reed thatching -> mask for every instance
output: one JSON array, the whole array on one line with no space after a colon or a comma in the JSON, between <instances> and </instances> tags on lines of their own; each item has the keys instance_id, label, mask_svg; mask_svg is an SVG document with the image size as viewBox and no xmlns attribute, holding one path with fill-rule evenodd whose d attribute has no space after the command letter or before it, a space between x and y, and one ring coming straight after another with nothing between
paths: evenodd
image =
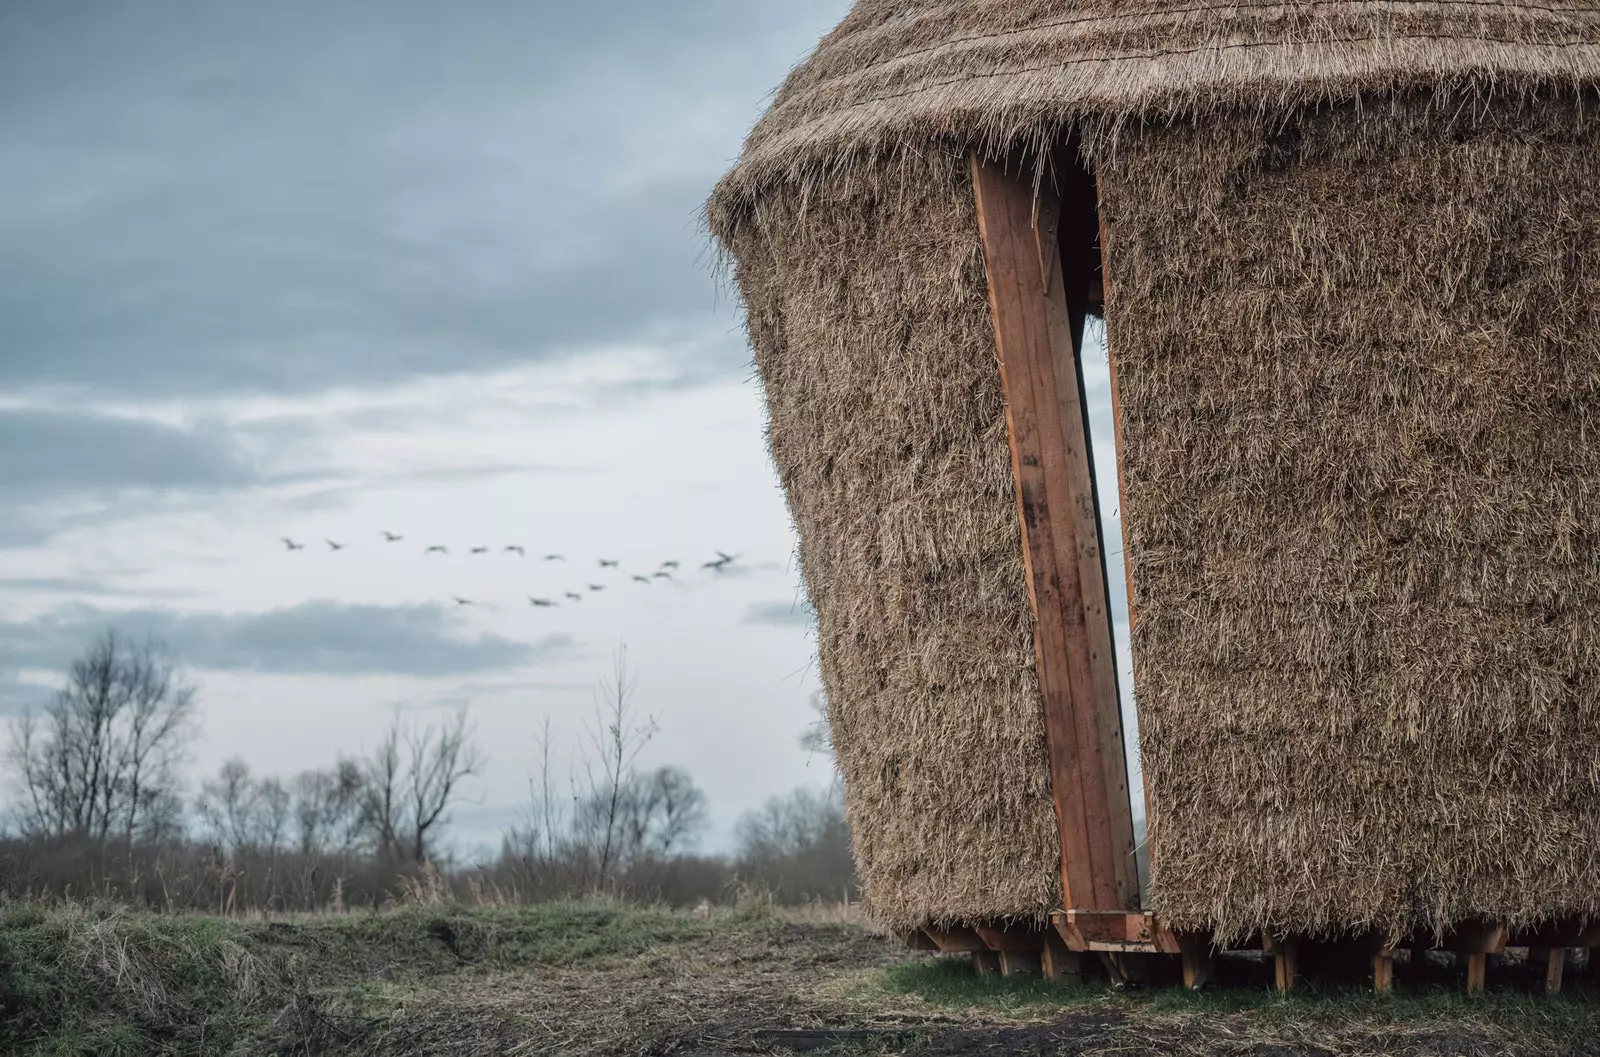
<instances>
[{"instance_id":1,"label":"reed thatching","mask_svg":"<svg viewBox=\"0 0 1600 1057\"><path fill-rule=\"evenodd\" d=\"M1349 106L1266 124L1251 117L1143 132L1101 163L1098 174L1111 241L1107 328L1117 359L1124 418L1126 511L1136 590L1135 663L1145 765L1154 801L1150 826L1154 901L1172 923L1240 931L1263 924L1308 931L1371 926L1390 932L1478 917L1523 923L1600 911L1600 444L1600 125L1563 100L1504 102L1444 116L1425 99L1370 113Z\"/></svg>"},{"instance_id":2,"label":"reed thatching","mask_svg":"<svg viewBox=\"0 0 1600 1057\"><path fill-rule=\"evenodd\" d=\"M1587 456L1600 370L1600 136L1586 112L1600 107L1600 2L1534 7L1461 1L1205 6L864 0L788 82L708 208L712 227L733 260L771 413L770 442L796 518L866 898L890 925L1040 917L1059 902L1057 846L1002 401L965 154L1079 140L1097 172L1110 237L1107 306L1123 406L1127 527L1138 618L1134 654L1147 779L1154 906L1174 925L1223 931L1405 930L1483 916L1520 923L1600 912L1600 655L1589 622L1600 584L1600 462Z\"/></svg>"},{"instance_id":3,"label":"reed thatching","mask_svg":"<svg viewBox=\"0 0 1600 1057\"><path fill-rule=\"evenodd\" d=\"M1279 113L1302 104L1361 95L1390 96L1416 88L1450 92L1579 89L1600 79L1600 2L1505 3L1488 0L1254 0L1211 4L1182 0L858 0L848 16L788 78L747 142L738 164L719 186L713 212L747 202L771 183L837 180L871 159L940 139L983 144L999 153L1022 142L1047 140L1056 130L1091 118L1164 117L1237 109Z\"/></svg>"},{"instance_id":4,"label":"reed thatching","mask_svg":"<svg viewBox=\"0 0 1600 1057\"><path fill-rule=\"evenodd\" d=\"M1058 846L1052 807L1006 427L973 200L961 156L936 151L809 212L801 194L774 193L759 201L753 222L731 240L757 362L769 401L771 449L798 529L801 565L818 619L820 661L866 901L881 919L897 926L1040 915L1059 899Z\"/></svg>"}]
</instances>

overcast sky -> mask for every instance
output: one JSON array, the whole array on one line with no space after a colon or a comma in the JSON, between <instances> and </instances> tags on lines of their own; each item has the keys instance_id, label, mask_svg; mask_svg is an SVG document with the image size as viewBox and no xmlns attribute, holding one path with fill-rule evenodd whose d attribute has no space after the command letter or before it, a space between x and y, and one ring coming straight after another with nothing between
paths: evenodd
<instances>
[{"instance_id":1,"label":"overcast sky","mask_svg":"<svg viewBox=\"0 0 1600 1057\"><path fill-rule=\"evenodd\" d=\"M192 773L242 754L258 771L288 773L370 745L397 706L422 714L470 703L490 764L459 817L459 846L491 841L524 796L534 734L547 715L566 746L576 741L611 650L625 640L639 676L638 702L662 723L644 762L686 765L710 796L721 844L736 814L796 785L828 781L827 765L798 748L817 682L812 639L793 568L791 527L762 443L762 412L736 310L710 272L696 213L776 83L846 11L847 0L605 0L597 3L189 0L10 0L0 7L0 596L0 709L11 714L46 698L68 659L105 627L163 637L190 666L205 716ZM684 563L676 581L633 582L667 559ZM740 556L725 575L699 568L720 549Z\"/></svg>"}]
</instances>

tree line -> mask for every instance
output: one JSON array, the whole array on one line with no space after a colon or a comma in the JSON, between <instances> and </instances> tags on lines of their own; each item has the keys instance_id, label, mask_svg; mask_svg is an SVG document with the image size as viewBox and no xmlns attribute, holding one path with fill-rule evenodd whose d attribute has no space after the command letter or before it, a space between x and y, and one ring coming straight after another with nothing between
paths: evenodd
<instances>
[{"instance_id":1,"label":"tree line","mask_svg":"<svg viewBox=\"0 0 1600 1057\"><path fill-rule=\"evenodd\" d=\"M837 789L798 790L740 818L731 855L696 854L709 823L707 797L681 767L640 768L638 760L660 725L635 705L637 681L621 648L596 694L595 711L572 750L560 752L548 720L533 739L527 803L491 860L469 865L454 860L447 842L452 811L486 762L466 708L432 720L395 718L373 748L287 777L255 774L247 761L234 757L187 791L184 765L198 728L198 696L177 662L158 642L134 643L112 631L97 639L69 666L60 689L42 709L13 720L4 762L12 793L8 830L0 840L0 891L15 896L105 898L153 907L215 911L336 909L381 905L426 886L455 898L528 901L604 894L678 904L720 901L752 888L785 902L854 898L849 838Z\"/></svg>"}]
</instances>

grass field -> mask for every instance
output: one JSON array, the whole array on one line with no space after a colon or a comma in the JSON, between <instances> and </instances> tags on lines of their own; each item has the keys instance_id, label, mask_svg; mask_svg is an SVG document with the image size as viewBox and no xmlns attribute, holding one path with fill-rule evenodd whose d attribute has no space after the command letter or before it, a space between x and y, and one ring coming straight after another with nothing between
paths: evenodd
<instances>
[{"instance_id":1,"label":"grass field","mask_svg":"<svg viewBox=\"0 0 1600 1057\"><path fill-rule=\"evenodd\" d=\"M1526 993L1509 982L1475 1000L1448 986L1413 991L1382 1000L1356 991L1310 991L1285 1000L1264 989L1114 993L1099 985L1064 986L1037 979L975 978L964 960L915 955L855 925L793 920L760 908L707 922L688 915L593 904L503 908L426 908L263 922L14 904L0 907L0 1054L692 1054L781 1053L797 1047L832 1054L1156 1055L1227 1054L1278 1057L1600 1054L1600 991L1584 978L1555 1000Z\"/></svg>"}]
</instances>

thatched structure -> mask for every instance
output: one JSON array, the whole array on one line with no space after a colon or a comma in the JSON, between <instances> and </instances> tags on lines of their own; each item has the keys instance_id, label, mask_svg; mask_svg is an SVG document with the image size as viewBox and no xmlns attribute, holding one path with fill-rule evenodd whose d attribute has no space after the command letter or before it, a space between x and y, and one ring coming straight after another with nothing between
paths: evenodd
<instances>
[{"instance_id":1,"label":"thatched structure","mask_svg":"<svg viewBox=\"0 0 1600 1057\"><path fill-rule=\"evenodd\" d=\"M1472 0L1138 5L1035 0L864 0L788 80L710 205L711 226L733 261L770 407L770 444L796 520L866 897L890 924L1037 919L1059 904L1058 848L1008 437L967 155L1047 154L1070 138L1095 176L1107 239L1105 312L1122 405L1124 516L1137 615L1134 651L1150 812L1153 905L1173 925L1231 932L1437 927L1475 916L1523 924L1600 912L1600 533L1600 447L1593 438L1600 397L1600 1L1525 6Z\"/></svg>"}]
</instances>

